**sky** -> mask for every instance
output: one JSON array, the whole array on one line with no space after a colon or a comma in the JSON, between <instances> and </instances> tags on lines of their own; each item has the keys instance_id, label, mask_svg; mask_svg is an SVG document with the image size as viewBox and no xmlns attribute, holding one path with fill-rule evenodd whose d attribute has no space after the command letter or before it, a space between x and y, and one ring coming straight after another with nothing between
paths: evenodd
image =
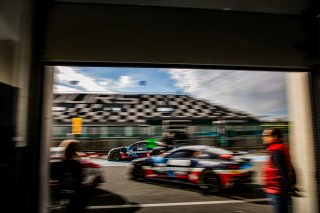
<instances>
[{"instance_id":1,"label":"sky","mask_svg":"<svg viewBox=\"0 0 320 213\"><path fill-rule=\"evenodd\" d=\"M241 111L259 117L264 120L275 119L288 119L286 97L286 74L282 72L266 72L222 70L196 69L178 69L156 68L134 68L112 67L75 67L57 66L55 70L54 92L68 92L75 93L79 92L104 93L151 94L155 93L160 94L180 94L189 95L194 98L201 99L213 104L224 106L232 110Z\"/></svg>"}]
</instances>

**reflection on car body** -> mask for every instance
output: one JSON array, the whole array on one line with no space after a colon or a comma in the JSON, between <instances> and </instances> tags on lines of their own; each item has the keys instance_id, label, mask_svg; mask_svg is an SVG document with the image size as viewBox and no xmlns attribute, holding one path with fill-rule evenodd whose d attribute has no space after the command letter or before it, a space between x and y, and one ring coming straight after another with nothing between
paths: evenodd
<instances>
[{"instance_id":1,"label":"reflection on car body","mask_svg":"<svg viewBox=\"0 0 320 213\"><path fill-rule=\"evenodd\" d=\"M146 179L154 179L171 180L194 184L210 193L215 193L219 192L221 188L227 188L231 187L236 183L251 183L254 172L254 165L251 160L239 155L224 149L201 145L192 145L190 146L183 146L167 152L159 156L154 156L133 160L130 166L129 173L130 178L135 180L142 181Z\"/></svg>"}]
</instances>

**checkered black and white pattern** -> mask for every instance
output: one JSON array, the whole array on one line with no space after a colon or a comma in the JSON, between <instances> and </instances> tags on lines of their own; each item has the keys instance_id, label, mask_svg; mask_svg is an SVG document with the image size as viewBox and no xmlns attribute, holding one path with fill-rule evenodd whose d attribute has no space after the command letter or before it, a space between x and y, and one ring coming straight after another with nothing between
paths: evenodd
<instances>
[{"instance_id":1,"label":"checkered black and white pattern","mask_svg":"<svg viewBox=\"0 0 320 213\"><path fill-rule=\"evenodd\" d=\"M244 119L252 117L247 114L240 112L232 111L226 108L217 105L211 104L203 100L195 99L187 95L157 94L140 94L136 95L126 94L64 94L54 94L54 98L53 105L56 107L63 107L58 110L53 110L53 120L58 123L70 123L73 117L83 117L83 122L90 123L139 123L144 124L149 118L170 119L203 119L218 120L222 117L225 119ZM162 112L158 109L162 107L168 107L174 110L171 112Z\"/></svg>"}]
</instances>

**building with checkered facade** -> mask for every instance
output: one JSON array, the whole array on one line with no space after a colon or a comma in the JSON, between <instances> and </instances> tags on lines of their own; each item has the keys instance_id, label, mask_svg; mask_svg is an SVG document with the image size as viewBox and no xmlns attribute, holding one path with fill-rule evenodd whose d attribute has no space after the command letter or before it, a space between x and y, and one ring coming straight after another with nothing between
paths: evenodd
<instances>
[{"instance_id":1,"label":"building with checkered facade","mask_svg":"<svg viewBox=\"0 0 320 213\"><path fill-rule=\"evenodd\" d=\"M205 140L210 140L209 144L214 143L213 140L222 134L229 136L229 140L233 137L241 135L253 135L259 128L259 121L254 117L248 114L231 110L221 106L209 103L204 100L196 99L187 95L163 94L89 94L81 93L77 94L59 93L54 94L52 116L53 114L53 136L54 140L60 140L67 137L71 137L72 118L82 118L83 123L82 134L75 136L83 141L105 141L114 141L115 138L120 143L130 143L135 140L150 137L157 138L161 138L163 132L169 129L175 129L180 131L184 131L191 135L194 141Z\"/></svg>"}]
</instances>

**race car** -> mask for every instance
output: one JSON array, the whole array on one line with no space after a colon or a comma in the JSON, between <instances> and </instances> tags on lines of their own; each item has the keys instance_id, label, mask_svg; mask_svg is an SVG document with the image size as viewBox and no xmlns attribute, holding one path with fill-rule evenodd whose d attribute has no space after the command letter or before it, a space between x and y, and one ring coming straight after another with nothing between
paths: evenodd
<instances>
[{"instance_id":1,"label":"race car","mask_svg":"<svg viewBox=\"0 0 320 213\"><path fill-rule=\"evenodd\" d=\"M168 146L165 144L161 142L157 141L153 139L145 139L147 140L142 140L130 145L131 146L118 147L114 148L109 151L107 155L107 159L111 161L128 160L156 155L158 155L167 151L173 148L173 146Z\"/></svg>"},{"instance_id":2,"label":"race car","mask_svg":"<svg viewBox=\"0 0 320 213\"><path fill-rule=\"evenodd\" d=\"M198 185L202 189L207 193L218 193L223 188L231 188L236 183L250 183L255 172L254 169L255 167L251 160L244 157L240 152L236 153L220 148L202 145L192 145L190 146L183 146L167 152L159 156L154 156L138 159L132 161L128 172L130 179L141 181L148 179L160 179L168 181L175 181Z\"/></svg>"}]
</instances>

